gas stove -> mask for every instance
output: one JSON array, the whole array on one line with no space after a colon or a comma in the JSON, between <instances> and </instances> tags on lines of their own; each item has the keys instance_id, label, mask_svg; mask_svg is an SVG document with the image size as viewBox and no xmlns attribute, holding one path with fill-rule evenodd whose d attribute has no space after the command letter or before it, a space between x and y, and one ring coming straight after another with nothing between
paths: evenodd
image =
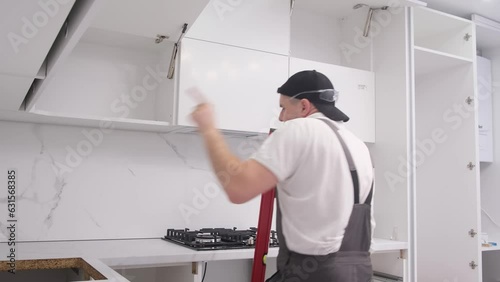
<instances>
[{"instance_id":1,"label":"gas stove","mask_svg":"<svg viewBox=\"0 0 500 282\"><path fill-rule=\"evenodd\" d=\"M223 228L203 228L198 230L180 229L168 229L166 234L162 239L199 251L206 250L242 249L247 248L254 248L256 243L257 233L257 228L250 228L246 230L239 230L236 228L231 229ZM278 247L279 244L276 231L271 231L269 243L269 247Z\"/></svg>"}]
</instances>

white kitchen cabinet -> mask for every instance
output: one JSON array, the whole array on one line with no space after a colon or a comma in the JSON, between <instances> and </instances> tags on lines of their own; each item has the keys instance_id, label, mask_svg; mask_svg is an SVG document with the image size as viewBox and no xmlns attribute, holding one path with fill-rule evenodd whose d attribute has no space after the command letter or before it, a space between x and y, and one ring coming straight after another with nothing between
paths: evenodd
<instances>
[{"instance_id":1,"label":"white kitchen cabinet","mask_svg":"<svg viewBox=\"0 0 500 282\"><path fill-rule=\"evenodd\" d=\"M493 162L493 130L492 93L492 74L491 61L483 57L477 56L477 76L478 100L479 109L478 107L479 123L478 127L479 135L479 146L480 162Z\"/></svg>"},{"instance_id":2,"label":"white kitchen cabinet","mask_svg":"<svg viewBox=\"0 0 500 282\"><path fill-rule=\"evenodd\" d=\"M185 92L192 87L197 87L204 93L215 108L217 124L220 129L252 132L267 133L279 117L279 96L276 91L288 78L288 57L264 52L192 39L184 38L182 45L180 74L179 79L178 114L177 124L183 126L194 126L189 115L197 103Z\"/></svg>"},{"instance_id":3,"label":"white kitchen cabinet","mask_svg":"<svg viewBox=\"0 0 500 282\"><path fill-rule=\"evenodd\" d=\"M0 29L0 51L0 74L7 74L34 78L37 74L49 51L56 37L60 31L69 13L76 0L62 0L40 1L21 0L19 1L3 1L0 4L0 16L1 20Z\"/></svg>"},{"instance_id":4,"label":"white kitchen cabinet","mask_svg":"<svg viewBox=\"0 0 500 282\"><path fill-rule=\"evenodd\" d=\"M48 71L46 78L36 82L26 99L25 106L30 113L40 115L41 120L51 121L53 117L59 117L62 123L102 127L101 123L112 122L115 128L143 130L168 131L166 125L173 125L175 90L178 70L173 78L168 80L167 75L175 42L180 37L183 24L190 26L209 0L191 1L188 5L183 1L163 1L149 0L140 2L132 1L82 1L77 3L78 7L70 16L68 36L58 38L57 47L47 67ZM165 40L158 40L157 35L165 35ZM32 120L29 115L24 120Z\"/></svg>"},{"instance_id":5,"label":"white kitchen cabinet","mask_svg":"<svg viewBox=\"0 0 500 282\"><path fill-rule=\"evenodd\" d=\"M337 91L339 91L339 98L335 105L349 116L350 120L346 123L346 127L362 140L365 142L375 142L375 76L373 72L355 69L307 60L294 58L290 58L290 73L293 74L303 70L315 70L324 74L329 78Z\"/></svg>"},{"instance_id":6,"label":"white kitchen cabinet","mask_svg":"<svg viewBox=\"0 0 500 282\"><path fill-rule=\"evenodd\" d=\"M235 46L284 55L289 55L290 35L290 0L255 0L251 1L217 0L212 0L205 8L193 25L187 34L186 37Z\"/></svg>"},{"instance_id":7,"label":"white kitchen cabinet","mask_svg":"<svg viewBox=\"0 0 500 282\"><path fill-rule=\"evenodd\" d=\"M415 154L411 162L416 185L416 205L415 209L416 223L416 276L418 281L448 281L461 280L473 282L481 281L481 262L480 237L474 233L480 233L479 202L479 157L477 153L477 114L474 105L477 101L475 73L475 33L472 22L425 8L414 8L412 13L415 38L413 47L415 98L414 108L415 118L415 138L412 144ZM472 37L467 40L463 36L468 33ZM443 245L453 247L443 249Z\"/></svg>"},{"instance_id":8,"label":"white kitchen cabinet","mask_svg":"<svg viewBox=\"0 0 500 282\"><path fill-rule=\"evenodd\" d=\"M35 78L39 73L56 37L59 33L76 0L62 0L40 1L20 0L22 1L3 1L0 5L0 51L0 93L0 110L18 111L24 99Z\"/></svg>"},{"instance_id":9,"label":"white kitchen cabinet","mask_svg":"<svg viewBox=\"0 0 500 282\"><path fill-rule=\"evenodd\" d=\"M90 120L89 122L102 120L121 121L127 121L138 126L142 124L151 124L166 125L171 124L171 115L173 102L175 81L167 78L168 67L173 46L172 42L166 41L160 44L137 37L94 29L89 29L58 69L57 74L45 86L42 93L33 105L31 112L41 114Z\"/></svg>"}]
</instances>

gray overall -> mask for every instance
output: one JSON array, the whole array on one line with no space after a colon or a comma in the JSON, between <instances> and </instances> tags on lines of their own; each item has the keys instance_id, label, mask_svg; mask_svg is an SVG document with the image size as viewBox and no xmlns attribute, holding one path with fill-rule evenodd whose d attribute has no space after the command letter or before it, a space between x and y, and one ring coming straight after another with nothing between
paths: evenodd
<instances>
[{"instance_id":1,"label":"gray overall","mask_svg":"<svg viewBox=\"0 0 500 282\"><path fill-rule=\"evenodd\" d=\"M270 278L265 282L367 282L372 281L372 266L369 252L371 240L371 203L373 191L373 184L370 192L365 202L360 204L359 195L359 184L357 172L354 168L351 172L353 178L355 202L353 208L344 236L341 246L338 252L326 255L304 255L289 251L286 244L282 231L281 212L279 206L277 210L277 230L280 247L277 262L277 267L278 271ZM351 168L353 168L353 163L350 153L334 127L334 130L342 144ZM277 200L279 204L279 196L276 192Z\"/></svg>"}]
</instances>

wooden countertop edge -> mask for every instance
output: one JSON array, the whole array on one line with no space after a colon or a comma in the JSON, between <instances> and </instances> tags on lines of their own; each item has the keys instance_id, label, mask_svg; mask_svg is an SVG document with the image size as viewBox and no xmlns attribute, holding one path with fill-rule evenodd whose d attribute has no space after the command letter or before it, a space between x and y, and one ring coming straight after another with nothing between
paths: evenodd
<instances>
[{"instance_id":1,"label":"wooden countertop edge","mask_svg":"<svg viewBox=\"0 0 500 282\"><path fill-rule=\"evenodd\" d=\"M108 279L82 258L62 258L60 259L43 259L23 260L19 260L15 262L15 271L26 270L31 270L54 269L66 269L73 268L82 269L86 274L94 279L103 280ZM10 261L0 261L0 271L8 271L13 268Z\"/></svg>"}]
</instances>

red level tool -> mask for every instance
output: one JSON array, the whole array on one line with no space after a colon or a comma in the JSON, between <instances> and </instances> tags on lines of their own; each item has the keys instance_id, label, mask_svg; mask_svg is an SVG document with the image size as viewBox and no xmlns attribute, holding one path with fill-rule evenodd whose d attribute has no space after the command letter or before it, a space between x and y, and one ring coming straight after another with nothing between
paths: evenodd
<instances>
[{"instance_id":1,"label":"red level tool","mask_svg":"<svg viewBox=\"0 0 500 282\"><path fill-rule=\"evenodd\" d=\"M265 278L266 266L267 255L269 247L270 236L273 211L275 195L275 188L270 190L261 196L261 202L256 242L252 272L252 278L251 282L264 282Z\"/></svg>"},{"instance_id":2,"label":"red level tool","mask_svg":"<svg viewBox=\"0 0 500 282\"><path fill-rule=\"evenodd\" d=\"M275 193L275 189L271 189L271 190L261 195L261 200L259 218L257 233L256 243L252 272L252 277L251 282L264 282L265 278L266 267L266 263L269 246L273 211L274 205ZM270 134L275 130L271 129Z\"/></svg>"}]
</instances>

